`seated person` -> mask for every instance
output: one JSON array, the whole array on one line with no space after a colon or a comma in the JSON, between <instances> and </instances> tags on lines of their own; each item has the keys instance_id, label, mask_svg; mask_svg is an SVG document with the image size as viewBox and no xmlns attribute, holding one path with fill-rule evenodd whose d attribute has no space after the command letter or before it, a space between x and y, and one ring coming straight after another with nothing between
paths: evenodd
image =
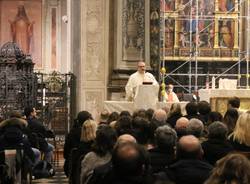
<instances>
[{"instance_id":1,"label":"seated person","mask_svg":"<svg viewBox=\"0 0 250 184\"><path fill-rule=\"evenodd\" d=\"M154 85L158 85L158 83L155 78L151 73L147 72L146 71L146 65L144 61L139 61L137 64L137 72L134 73L130 76L125 88L126 92L126 99L129 101L133 101L136 95L138 86L143 84L143 82L150 82Z\"/></svg>"},{"instance_id":2,"label":"seated person","mask_svg":"<svg viewBox=\"0 0 250 184\"><path fill-rule=\"evenodd\" d=\"M163 98L163 101L166 102L173 102L174 103L179 102L179 100L177 96L173 90L174 86L171 84L170 83L167 87L167 89L166 93Z\"/></svg>"}]
</instances>

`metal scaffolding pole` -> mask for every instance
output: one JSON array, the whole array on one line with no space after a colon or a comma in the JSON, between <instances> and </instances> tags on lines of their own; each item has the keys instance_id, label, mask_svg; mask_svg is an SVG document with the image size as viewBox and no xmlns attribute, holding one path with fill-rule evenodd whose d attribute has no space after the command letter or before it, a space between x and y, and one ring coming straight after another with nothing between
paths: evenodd
<instances>
[{"instance_id":1,"label":"metal scaffolding pole","mask_svg":"<svg viewBox=\"0 0 250 184\"><path fill-rule=\"evenodd\" d=\"M189 40L190 38L189 42L190 50L189 67L189 93L193 92L192 91L192 62L193 58L192 60L193 56L192 37L192 23L193 19L192 10L193 0L190 0L190 15L189 30Z\"/></svg>"},{"instance_id":2,"label":"metal scaffolding pole","mask_svg":"<svg viewBox=\"0 0 250 184\"><path fill-rule=\"evenodd\" d=\"M249 34L248 36L250 29L250 7L249 9L250 4L249 0L247 0L246 5L247 3L247 35L246 33L247 39L245 40L247 40L246 44L247 44L246 50L247 48L246 57L246 87L248 90L249 86L249 43L250 45Z\"/></svg>"}]
</instances>

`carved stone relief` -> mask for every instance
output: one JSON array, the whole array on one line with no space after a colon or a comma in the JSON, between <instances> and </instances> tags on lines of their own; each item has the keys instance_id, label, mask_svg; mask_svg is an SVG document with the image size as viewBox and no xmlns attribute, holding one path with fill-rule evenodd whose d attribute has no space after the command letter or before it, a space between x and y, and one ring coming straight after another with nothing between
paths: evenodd
<instances>
[{"instance_id":1,"label":"carved stone relief","mask_svg":"<svg viewBox=\"0 0 250 184\"><path fill-rule=\"evenodd\" d=\"M130 61L141 60L139 59L144 59L145 47L145 5L144 0L123 0L122 15L122 60Z\"/></svg>"},{"instance_id":2,"label":"carved stone relief","mask_svg":"<svg viewBox=\"0 0 250 184\"><path fill-rule=\"evenodd\" d=\"M100 91L87 91L85 97L86 95L85 102L85 109L91 113L93 117L93 118L97 119L102 109L102 104L99 102L103 102L104 98L103 100L103 93Z\"/></svg>"},{"instance_id":3,"label":"carved stone relief","mask_svg":"<svg viewBox=\"0 0 250 184\"><path fill-rule=\"evenodd\" d=\"M86 80L90 81L97 80L104 80L104 73L102 69L104 65L104 54L103 50L104 40L104 33L103 35L104 27L104 1L102 0L91 0L87 1L87 14L86 18L87 44L87 49L86 76Z\"/></svg>"}]
</instances>

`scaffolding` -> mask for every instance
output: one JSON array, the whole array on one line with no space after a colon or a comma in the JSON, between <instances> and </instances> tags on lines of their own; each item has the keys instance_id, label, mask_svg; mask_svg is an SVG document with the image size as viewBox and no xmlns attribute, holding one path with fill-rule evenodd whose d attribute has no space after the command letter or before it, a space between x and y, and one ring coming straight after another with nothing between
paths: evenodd
<instances>
[{"instance_id":1,"label":"scaffolding","mask_svg":"<svg viewBox=\"0 0 250 184\"><path fill-rule=\"evenodd\" d=\"M161 0L160 11L160 30L160 56L161 64L159 65L160 77L162 82L162 86L165 86L165 81L170 80L180 87L186 92L190 93L197 92L199 89L207 87L204 79L208 82L208 86L212 84L212 77L218 82L218 79L225 77L237 78L238 82L238 88L249 88L249 49L250 39L247 33L250 33L250 0L233 0L234 6L226 10L228 11L221 12L219 8L219 0L214 0L214 11L212 15L202 15L199 10L200 4L205 0L188 0L184 5L182 0L178 1L173 1L175 8L174 10L166 12L165 8L166 4L165 0ZM228 62L221 62L222 63L230 63L224 71L219 73L202 73L198 71L201 59L200 54L202 47L198 42L202 33L211 26L214 26L214 37L213 43L211 60L219 63L221 58L217 55L224 49L221 45L221 41L219 38L219 34L225 34L220 32L219 27L220 22L224 27L224 22L228 22L231 21L230 25L234 25L233 30L233 47L231 48L232 57L227 58ZM189 56L182 60L175 68L170 71L164 72L168 69L167 64L171 59L166 59L166 45L165 47L166 39L166 19L173 19L175 22L174 39L173 54L174 56L177 41L179 43L179 27L181 21L189 21L189 40L186 42L189 43ZM175 78L181 76L188 77L188 85L184 85ZM210 24L206 25L202 30L199 30L199 23L202 21L210 21ZM179 12L188 7L190 8L189 15L181 16ZM188 66L188 73L179 73L178 71L182 68ZM171 57L176 60L184 57ZM233 69L238 71L235 73L229 72ZM199 84L202 77L203 84ZM207 63L212 63L211 61L207 61ZM195 26L195 30L191 29ZM202 63L206 63L203 60Z\"/></svg>"}]
</instances>

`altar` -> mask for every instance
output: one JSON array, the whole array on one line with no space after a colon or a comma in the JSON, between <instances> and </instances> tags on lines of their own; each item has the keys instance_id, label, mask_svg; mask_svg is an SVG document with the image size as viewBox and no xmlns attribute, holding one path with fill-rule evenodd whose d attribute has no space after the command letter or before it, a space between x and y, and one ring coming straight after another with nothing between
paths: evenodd
<instances>
[{"instance_id":1,"label":"altar","mask_svg":"<svg viewBox=\"0 0 250 184\"><path fill-rule=\"evenodd\" d=\"M213 111L217 111L223 114L226 112L227 108L228 99L233 97L237 97L240 98L241 103L240 108L242 110L246 110L250 109L250 89L200 89L199 92L200 101L204 101L202 100L209 102Z\"/></svg>"},{"instance_id":2,"label":"altar","mask_svg":"<svg viewBox=\"0 0 250 184\"><path fill-rule=\"evenodd\" d=\"M122 101L104 101L104 109L108 111L110 113L115 111L119 113L122 111L130 111L128 112L132 113L136 110L139 110L136 107L134 102ZM150 107L154 109L154 110L159 109L166 107L170 109L173 103L169 102L157 102L155 107ZM188 102L179 102L183 114L187 114L186 113L185 107Z\"/></svg>"}]
</instances>

